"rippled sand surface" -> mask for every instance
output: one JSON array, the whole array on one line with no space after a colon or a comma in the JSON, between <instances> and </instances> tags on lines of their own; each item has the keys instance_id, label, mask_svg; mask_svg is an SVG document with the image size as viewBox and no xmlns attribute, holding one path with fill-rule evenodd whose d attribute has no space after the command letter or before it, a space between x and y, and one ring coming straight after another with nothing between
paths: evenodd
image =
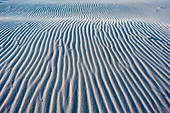
<instances>
[{"instance_id":1,"label":"rippled sand surface","mask_svg":"<svg viewBox=\"0 0 170 113\"><path fill-rule=\"evenodd\" d=\"M170 16L166 15L170 8L168 4L156 4L131 5L127 4L97 3L47 4L19 4L9 3L4 0L0 2L0 113L31 113L35 112L52 113L99 113L169 113L170 111L170 20Z\"/></svg>"}]
</instances>

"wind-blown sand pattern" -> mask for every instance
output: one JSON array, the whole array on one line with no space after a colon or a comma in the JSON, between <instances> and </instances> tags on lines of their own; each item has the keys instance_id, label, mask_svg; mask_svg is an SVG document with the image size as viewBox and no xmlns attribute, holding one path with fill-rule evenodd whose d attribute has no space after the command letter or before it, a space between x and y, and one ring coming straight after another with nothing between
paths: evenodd
<instances>
[{"instance_id":1,"label":"wind-blown sand pattern","mask_svg":"<svg viewBox=\"0 0 170 113\"><path fill-rule=\"evenodd\" d=\"M36 5L30 5L2 4L0 12L0 112L22 113L26 112L31 113L45 112L56 113L68 112L66 113L105 113L124 113L166 113L170 112L170 29L169 24L163 24L155 22L147 22L148 17L145 21L137 19L141 15L143 15L142 11L120 5L108 4L84 4ZM127 17L131 15L132 18ZM125 18L118 18L123 16Z\"/></svg>"}]
</instances>

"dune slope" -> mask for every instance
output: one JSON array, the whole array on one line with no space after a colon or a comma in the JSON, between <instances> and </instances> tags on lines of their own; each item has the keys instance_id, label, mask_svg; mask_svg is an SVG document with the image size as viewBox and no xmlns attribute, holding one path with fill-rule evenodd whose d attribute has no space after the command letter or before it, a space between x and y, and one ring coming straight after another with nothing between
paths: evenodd
<instances>
[{"instance_id":1,"label":"dune slope","mask_svg":"<svg viewBox=\"0 0 170 113\"><path fill-rule=\"evenodd\" d=\"M144 113L148 112L151 113L170 112L170 60L170 29L168 24L164 24L137 20L136 18L143 14L142 12L138 13L134 11L132 7L119 6L104 4L91 4L53 5L39 5L37 8L33 5L18 5L14 4L10 5L3 4L1 8L0 25L0 112L18 112L22 113L27 112L29 113L34 112L48 112L52 113L58 112L89 113L102 113L106 112L111 113L121 113L125 112L130 113ZM129 18L130 15L135 18ZM123 18L116 18L118 17L125 17Z\"/></svg>"}]
</instances>

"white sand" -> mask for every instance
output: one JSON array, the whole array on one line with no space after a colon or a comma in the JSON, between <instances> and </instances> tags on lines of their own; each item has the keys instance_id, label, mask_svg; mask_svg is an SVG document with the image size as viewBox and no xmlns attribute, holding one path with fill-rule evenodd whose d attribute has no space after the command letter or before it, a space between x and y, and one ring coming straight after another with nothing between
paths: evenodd
<instances>
[{"instance_id":1,"label":"white sand","mask_svg":"<svg viewBox=\"0 0 170 113\"><path fill-rule=\"evenodd\" d=\"M99 113L124 113L122 112L131 113L170 113L170 33L170 19L168 13L170 10L170 2L128 3L99 3L45 4L41 3L27 4L17 4L16 0L14 4L10 1L1 1L0 4L0 113L22 113L26 112L31 113L46 112L55 113L69 112L76 113Z\"/></svg>"}]
</instances>

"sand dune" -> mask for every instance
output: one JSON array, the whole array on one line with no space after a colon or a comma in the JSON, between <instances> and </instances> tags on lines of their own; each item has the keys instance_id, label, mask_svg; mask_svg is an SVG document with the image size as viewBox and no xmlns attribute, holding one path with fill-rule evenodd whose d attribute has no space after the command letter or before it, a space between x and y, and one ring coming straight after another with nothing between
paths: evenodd
<instances>
[{"instance_id":1,"label":"sand dune","mask_svg":"<svg viewBox=\"0 0 170 113\"><path fill-rule=\"evenodd\" d=\"M169 24L153 22L147 22L148 18L142 19L137 18L144 14L139 10L135 12L132 7L119 6L106 4L95 4L49 5L26 5L20 5L12 4L9 8L9 4L1 5L0 18L0 112L22 113L27 112L48 112L52 113L58 112L89 113L102 113L106 112L111 113L138 113L157 113L170 112L170 60L170 39Z\"/></svg>"}]
</instances>

